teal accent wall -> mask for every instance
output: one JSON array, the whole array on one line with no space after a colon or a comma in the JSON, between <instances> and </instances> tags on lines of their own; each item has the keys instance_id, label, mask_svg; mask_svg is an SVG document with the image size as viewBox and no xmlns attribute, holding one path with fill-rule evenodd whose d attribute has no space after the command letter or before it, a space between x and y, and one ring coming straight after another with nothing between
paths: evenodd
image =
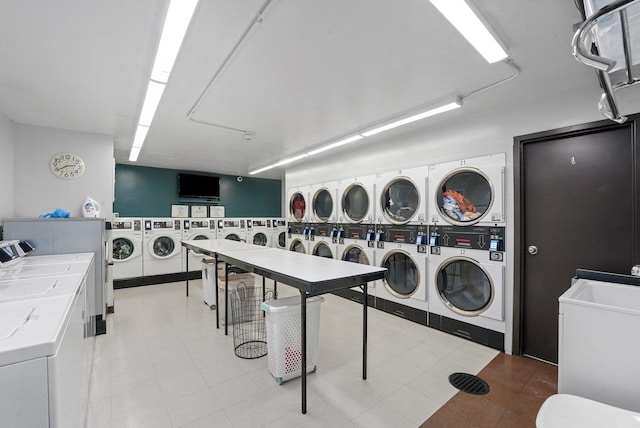
<instances>
[{"instance_id":1,"label":"teal accent wall","mask_svg":"<svg viewBox=\"0 0 640 428\"><path fill-rule=\"evenodd\" d=\"M171 205L175 204L188 205L221 205L225 207L225 217L282 217L281 209L282 205L282 184L280 180L264 179L244 177L242 182L238 182L236 176L199 172L146 167L123 164L116 164L115 173L115 198L112 211L122 217L171 217ZM191 173L216 176L220 177L220 203L199 199L179 199L177 189L178 173Z\"/></svg>"}]
</instances>

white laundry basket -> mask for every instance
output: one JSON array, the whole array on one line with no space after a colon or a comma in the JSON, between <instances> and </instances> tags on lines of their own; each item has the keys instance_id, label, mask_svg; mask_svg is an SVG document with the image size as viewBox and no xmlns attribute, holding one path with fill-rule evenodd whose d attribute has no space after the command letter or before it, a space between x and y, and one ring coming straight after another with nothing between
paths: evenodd
<instances>
[{"instance_id":1,"label":"white laundry basket","mask_svg":"<svg viewBox=\"0 0 640 428\"><path fill-rule=\"evenodd\" d=\"M300 297L295 296L262 302L261 307L266 313L266 320L268 359L269 370L279 384L302 374L301 342L301 318ZM320 318L320 304L324 301L324 297L316 296L307 299L307 373L316 371L319 336Z\"/></svg>"}]
</instances>

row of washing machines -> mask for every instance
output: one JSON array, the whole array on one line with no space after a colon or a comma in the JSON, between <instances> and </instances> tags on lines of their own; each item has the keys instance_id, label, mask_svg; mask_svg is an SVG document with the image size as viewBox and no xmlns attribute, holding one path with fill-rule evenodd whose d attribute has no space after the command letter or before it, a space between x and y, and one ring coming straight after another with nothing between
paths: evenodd
<instances>
[{"instance_id":1,"label":"row of washing machines","mask_svg":"<svg viewBox=\"0 0 640 428\"><path fill-rule=\"evenodd\" d=\"M504 153L456 161L291 189L287 192L289 213L288 250L385 267L388 271L384 279L369 285L370 303L381 309L448 332L500 349L504 349L505 317L504 296L506 263L504 189L506 158Z\"/></svg>"},{"instance_id":2,"label":"row of washing machines","mask_svg":"<svg viewBox=\"0 0 640 428\"><path fill-rule=\"evenodd\" d=\"M253 243L259 245L281 248L286 248L286 223L284 219L275 218L114 218L111 224L111 237L113 268L113 279L117 281L148 276L171 274L185 272L187 264L186 254L181 245L181 240L228 239ZM189 251L188 271L201 270L200 260L203 256Z\"/></svg>"}]
</instances>

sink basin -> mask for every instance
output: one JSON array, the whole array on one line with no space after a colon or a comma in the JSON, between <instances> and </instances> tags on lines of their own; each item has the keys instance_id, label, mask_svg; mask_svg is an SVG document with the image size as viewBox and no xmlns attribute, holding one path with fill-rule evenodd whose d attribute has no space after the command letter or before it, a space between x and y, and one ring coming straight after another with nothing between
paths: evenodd
<instances>
[{"instance_id":1,"label":"sink basin","mask_svg":"<svg viewBox=\"0 0 640 428\"><path fill-rule=\"evenodd\" d=\"M572 287L559 298L559 302L571 302L575 304L581 304L600 307L604 309L628 311L640 315L640 287L628 285L611 283L584 279L579 279Z\"/></svg>"}]
</instances>

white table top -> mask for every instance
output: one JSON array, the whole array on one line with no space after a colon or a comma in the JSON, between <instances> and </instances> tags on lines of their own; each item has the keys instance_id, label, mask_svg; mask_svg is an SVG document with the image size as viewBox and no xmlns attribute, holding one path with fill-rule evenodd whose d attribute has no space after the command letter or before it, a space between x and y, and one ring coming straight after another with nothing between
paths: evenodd
<instances>
[{"instance_id":1,"label":"white table top","mask_svg":"<svg viewBox=\"0 0 640 428\"><path fill-rule=\"evenodd\" d=\"M314 294L361 285L367 282L382 278L386 269L379 267L326 258L273 248L249 249L243 251L218 251L219 259L255 273L284 283Z\"/></svg>"}]
</instances>

